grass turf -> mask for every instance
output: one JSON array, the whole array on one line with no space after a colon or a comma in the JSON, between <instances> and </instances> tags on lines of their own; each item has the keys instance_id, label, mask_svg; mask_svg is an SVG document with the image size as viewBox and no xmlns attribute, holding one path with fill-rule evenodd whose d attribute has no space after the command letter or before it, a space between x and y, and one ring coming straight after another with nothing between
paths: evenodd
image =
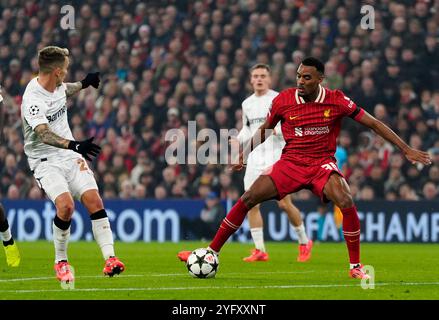
<instances>
[{"instance_id":1,"label":"grass turf","mask_svg":"<svg viewBox=\"0 0 439 320\"><path fill-rule=\"evenodd\" d=\"M245 263L241 257L248 256L252 244L227 243L221 252L219 271L215 279L197 279L190 277L184 264L175 257L178 251L205 247L207 243L195 242L167 243L116 243L116 253L126 265L126 270L123 274L110 278L103 277L102 272L104 262L95 242L74 242L69 244L69 259L75 270L76 279L74 290L63 290L55 278L53 268L54 249L51 241L18 242L22 258L21 265L17 268L7 268L3 250L0 251L0 299L14 299L51 300L55 299L78 300L138 299L145 300L254 300L336 299L439 299L439 279L436 275L439 258L437 244L362 244L362 262L375 268L375 288L364 290L360 285L360 280L348 278L347 250L344 243L318 243L314 245L312 260L306 263L296 263L297 244L274 242L265 243L271 257L269 262Z\"/></svg>"}]
</instances>

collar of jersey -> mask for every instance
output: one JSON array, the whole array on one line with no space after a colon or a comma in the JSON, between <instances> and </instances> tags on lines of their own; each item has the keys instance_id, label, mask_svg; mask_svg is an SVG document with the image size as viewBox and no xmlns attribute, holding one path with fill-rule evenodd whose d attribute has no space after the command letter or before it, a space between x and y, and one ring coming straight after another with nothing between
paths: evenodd
<instances>
[{"instance_id":1,"label":"collar of jersey","mask_svg":"<svg viewBox=\"0 0 439 320\"><path fill-rule=\"evenodd\" d=\"M326 95L326 91L319 83L319 93L317 97L317 98L313 101L319 103L323 103L324 100ZM295 99L297 104L302 104L306 103L304 99L298 95L298 90L296 90L295 93Z\"/></svg>"},{"instance_id":2,"label":"collar of jersey","mask_svg":"<svg viewBox=\"0 0 439 320\"><path fill-rule=\"evenodd\" d=\"M54 92L51 92L45 89L38 81L38 77L36 77L35 80L37 84L38 87L46 94L50 96L52 96L56 93L57 89L57 87L56 87Z\"/></svg>"}]
</instances>

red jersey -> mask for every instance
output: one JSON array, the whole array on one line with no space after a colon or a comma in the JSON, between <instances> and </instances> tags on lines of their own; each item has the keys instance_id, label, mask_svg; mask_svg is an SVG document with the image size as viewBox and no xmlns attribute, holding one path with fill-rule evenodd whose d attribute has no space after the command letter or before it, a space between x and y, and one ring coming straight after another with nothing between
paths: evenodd
<instances>
[{"instance_id":1,"label":"red jersey","mask_svg":"<svg viewBox=\"0 0 439 320\"><path fill-rule=\"evenodd\" d=\"M305 102L303 98L299 96L296 88L291 88L281 91L272 102L272 106L267 118L273 127L280 121L283 135L286 143L283 149L281 159L290 161L302 165L315 165L320 163L324 158L329 158L335 161L334 154L336 150L336 139L340 130L342 117L349 116L358 122L364 114L364 110L359 107L339 90L330 90L319 85L319 94L314 102Z\"/></svg>"}]
</instances>

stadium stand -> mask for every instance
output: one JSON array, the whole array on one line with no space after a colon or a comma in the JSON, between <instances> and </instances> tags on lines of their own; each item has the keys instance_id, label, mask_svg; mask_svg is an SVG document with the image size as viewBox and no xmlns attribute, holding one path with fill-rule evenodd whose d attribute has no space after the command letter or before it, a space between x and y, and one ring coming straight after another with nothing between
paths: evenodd
<instances>
[{"instance_id":1,"label":"stadium stand","mask_svg":"<svg viewBox=\"0 0 439 320\"><path fill-rule=\"evenodd\" d=\"M439 3L432 1L369 1L379 8L375 13L375 27L373 31L361 29L358 2L350 0L262 1L253 0L149 1L142 3L130 0L75 1L75 30L63 30L59 22L61 18L59 1L33 0L23 1L0 1L0 81L4 98L2 137L0 148L0 197L12 199L38 199L43 197L30 172L23 151L23 138L20 120L20 103L25 84L37 73L36 51L48 45L66 46L71 52L71 66L68 81L77 81L89 72L100 71L102 81L99 91L87 89L68 101L70 121L77 141L92 135L103 150L98 159L92 163L103 198L141 199L146 198L205 198L212 190L223 198L238 196L242 188L243 172L233 173L223 165L169 165L165 160L165 151L168 144L164 138L166 131L173 128L187 129L188 120L196 121L198 130L205 127L219 129L242 128L240 105L250 91L247 75L249 67L258 62L271 64L273 71L273 89L280 90L295 85L295 71L302 57L313 55L326 63L326 87L341 89L360 106L389 125L412 146L432 152L434 164L428 167L410 165L394 147L350 120L344 120L339 146L346 152L347 158L342 168L356 199L397 199L418 200L439 198ZM307 192L298 192L295 199L309 199Z\"/></svg>"}]
</instances>

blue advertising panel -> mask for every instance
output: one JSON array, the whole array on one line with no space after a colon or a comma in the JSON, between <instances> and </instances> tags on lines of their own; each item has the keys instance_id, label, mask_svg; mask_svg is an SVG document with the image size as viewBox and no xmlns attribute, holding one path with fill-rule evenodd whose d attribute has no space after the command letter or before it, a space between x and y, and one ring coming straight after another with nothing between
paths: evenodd
<instances>
[{"instance_id":1,"label":"blue advertising panel","mask_svg":"<svg viewBox=\"0 0 439 320\"><path fill-rule=\"evenodd\" d=\"M167 200L163 201L151 200L106 200L105 204L115 239L123 242L143 241L147 242L154 241L162 242L169 241L192 240L182 236L185 232L182 220L191 222L198 218L204 205L203 200ZM397 201L393 202L383 201L357 201L357 205L361 226L361 240L367 242L439 242L439 201ZM34 201L30 200L16 201L1 200L5 207L13 235L18 241L33 241L41 239L52 240L52 222L56 211L51 201ZM302 213L306 229L309 236L314 239L318 237L323 241L342 241L341 234L334 220L330 206L327 213L321 213L317 211L316 201L304 201L295 203ZM269 201L261 205L261 211L264 218L264 235L266 240L283 241L296 241L296 236L294 230L290 225L286 214L280 211L275 201ZM91 241L93 238L90 220L86 211L80 203L76 203L71 232L71 241L84 240ZM234 241L251 242L251 237L247 219L233 237ZM223 202L225 208L230 209L230 204Z\"/></svg>"}]
</instances>

